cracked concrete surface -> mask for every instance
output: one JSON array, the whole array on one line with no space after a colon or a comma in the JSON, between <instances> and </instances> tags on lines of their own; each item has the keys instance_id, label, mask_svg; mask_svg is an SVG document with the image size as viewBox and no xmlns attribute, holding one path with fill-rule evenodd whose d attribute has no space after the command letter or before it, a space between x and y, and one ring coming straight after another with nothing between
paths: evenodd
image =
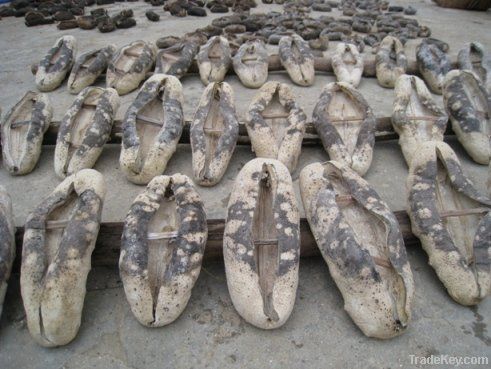
<instances>
[{"instance_id":1,"label":"cracked concrete surface","mask_svg":"<svg viewBox=\"0 0 491 369\"><path fill-rule=\"evenodd\" d=\"M234 310L228 293L222 261L205 263L187 308L179 319L167 327L152 329L141 326L132 315L125 297L116 267L94 268L89 275L88 288L81 328L76 339L65 347L46 349L35 344L27 331L19 288L19 275L12 275L0 324L0 368L52 369L57 368L160 368L207 368L226 367L249 368L410 368L410 355L423 356L445 354L461 356L491 356L491 333L488 329L491 317L491 300L487 299L475 308L464 307L453 302L427 262L427 257L418 245L407 249L414 274L416 291L412 322L406 334L389 341L381 341L364 337L344 311L342 298L334 284L322 259L301 259L300 282L294 311L289 321L279 330L262 331L244 322ZM62 34L74 34L79 41L79 53L111 42L119 46L138 39L153 41L162 36L171 34L180 35L195 27L208 24L215 15L204 18L175 18L163 13L160 7L154 8L161 16L161 22L147 23L143 14L149 7L145 2L131 3L138 20L137 27L102 35L96 31L58 31L54 25L25 28L21 19L7 18L0 20L0 79L3 113L29 89L36 89L29 69ZM491 12L467 12L438 8L428 0L395 0L393 4L411 4L419 10L418 19L432 28L433 36L447 41L451 47L450 54L454 57L465 42L478 39L491 51ZM0 182L7 187L13 198L16 225L22 225L29 211L59 183L53 172L53 147L44 147L39 164L33 173L23 177L11 177L0 168ZM404 191L407 169L397 142L376 142L373 164L366 177L394 211L406 208ZM141 187L128 183L118 169L118 145L108 145L95 168L105 175L110 185L103 213L103 221L121 221ZM204 200L209 218L224 218L229 192L237 171L254 156L248 146L237 147L223 181L216 187L199 189ZM390 116L394 91L379 87L374 79L363 79L360 89L378 116ZM330 74L317 75L315 85L310 88L292 86L309 118L322 87L335 79ZM450 143L478 188L484 192L488 169L472 162L454 138ZM197 76L187 76L182 79L185 93L185 117L190 120L204 87ZM191 173L191 155L188 145L181 145L169 164L167 172ZM256 91L242 87L235 76L228 76L227 81L234 87L239 118L243 118L249 102ZM67 93L65 85L50 94L55 110L54 120L59 120L75 97ZM328 158L322 148L303 148L299 167ZM117 116L122 118L135 93L123 97ZM275 73L268 78L290 83L285 74ZM118 3L106 8L119 10L130 3ZM281 7L261 5L258 9L277 9ZM407 53L413 53L415 44L410 44ZM293 176L298 183L298 170Z\"/></svg>"}]
</instances>

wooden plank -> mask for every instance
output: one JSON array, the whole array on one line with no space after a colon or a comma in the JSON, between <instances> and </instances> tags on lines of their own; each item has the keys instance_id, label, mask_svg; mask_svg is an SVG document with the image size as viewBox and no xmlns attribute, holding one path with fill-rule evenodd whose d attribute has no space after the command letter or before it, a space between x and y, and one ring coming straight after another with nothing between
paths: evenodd
<instances>
[{"instance_id":1,"label":"wooden plank","mask_svg":"<svg viewBox=\"0 0 491 369\"><path fill-rule=\"evenodd\" d=\"M333 51L325 51L321 57L318 52L314 51L315 54L317 54L314 58L314 68L316 73L326 73L331 74L333 73L332 62ZM376 54L365 52L361 54L364 62L363 76L369 78L376 78ZM277 54L269 55L268 64L268 71L273 72L284 72L285 69L281 63L279 56ZM408 74L421 76L417 64L415 56L411 55L408 55L408 66L406 72ZM195 59L188 70L188 74L195 74L199 73L196 61ZM457 60L451 61L452 69L457 69L458 67ZM235 75L234 68L229 68L227 75Z\"/></svg>"},{"instance_id":2,"label":"wooden plank","mask_svg":"<svg viewBox=\"0 0 491 369\"><path fill-rule=\"evenodd\" d=\"M380 117L376 119L376 131L375 135L376 141L384 141L396 139L399 137L394 130L391 121L391 117ZM306 126L306 130L302 145L303 146L310 146L321 145L321 141L312 122L308 122ZM44 136L43 145L56 145L57 134L60 123L61 122L55 121L50 124L49 128ZM110 138L108 143L115 144L121 143L122 131L122 123L120 120L116 120L113 125ZM244 122L240 122L239 127L238 145L250 145L250 140L247 133L246 127ZM187 145L190 141L190 134L189 132L191 121L186 121L184 127L182 135L179 142ZM445 135L450 135L454 134L449 123Z\"/></svg>"},{"instance_id":3,"label":"wooden plank","mask_svg":"<svg viewBox=\"0 0 491 369\"><path fill-rule=\"evenodd\" d=\"M333 51L327 51L320 55L320 52L314 50L314 68L316 73L326 73L331 74L333 73L332 62ZM365 52L361 54L364 62L363 76L369 78L376 78L376 54ZM268 71L273 72L286 72L277 54L271 54L268 59ZM415 56L411 55L408 55L408 66L406 72L408 74L421 76L417 64ZM188 70L188 74L198 74L199 70L195 59ZM31 64L31 70L32 74L36 74L38 68L38 64ZM452 69L458 69L458 65L457 60L452 60L451 65ZM229 68L227 72L228 75L235 75L235 72L233 68ZM146 76L148 79L154 72L150 72ZM100 77L105 79L105 73Z\"/></svg>"},{"instance_id":4,"label":"wooden plank","mask_svg":"<svg viewBox=\"0 0 491 369\"><path fill-rule=\"evenodd\" d=\"M117 267L119 260L120 246L123 227L123 222L110 222L101 224L99 233L95 249L92 255L92 266L102 266ZM223 235L225 224L225 219L210 219L208 222L208 238L204 256L207 260L219 260L223 258L222 246ZM300 224L301 246L301 257L319 257L320 253L306 219L302 218ZM420 241L412 234L409 219L405 211L396 211L395 215L399 223L404 240L407 246L416 244ZM16 228L16 258L14 264L14 272L19 272L22 252L23 227Z\"/></svg>"}]
</instances>

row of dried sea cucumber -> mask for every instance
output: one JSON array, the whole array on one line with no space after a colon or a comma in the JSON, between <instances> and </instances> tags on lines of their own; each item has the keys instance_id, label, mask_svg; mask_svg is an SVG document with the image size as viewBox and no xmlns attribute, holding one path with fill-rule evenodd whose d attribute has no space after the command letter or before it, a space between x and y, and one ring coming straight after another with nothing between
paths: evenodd
<instances>
[{"instance_id":1,"label":"row of dried sea cucumber","mask_svg":"<svg viewBox=\"0 0 491 369\"><path fill-rule=\"evenodd\" d=\"M367 336L386 339L402 334L409 327L415 287L398 222L386 204L369 184L345 164L335 161L309 164L300 172L300 188L304 209L316 242L343 297L347 313ZM264 329L278 328L286 322L293 310L298 282L300 246L299 213L289 170L276 159L257 158L250 161L240 171L231 192L223 240L223 250L228 288L236 310L247 322ZM105 191L104 177L95 170L85 169L68 177L30 213L25 225L21 272L21 290L29 331L39 345L51 347L67 344L75 338L80 326L91 257L98 234ZM207 239L207 223L204 205L190 178L177 174L154 177L145 190L136 197L126 217L121 244L119 268L127 299L137 320L147 327L160 327L171 323L184 311L199 273ZM442 142L430 141L420 145L417 157L411 162L407 184L409 214L414 232L419 237L432 265L452 298L462 305L475 305L491 293L491 198L480 194L464 174L457 158L449 146ZM7 193L0 188L0 298L2 305L15 251L11 202Z\"/></svg>"},{"instance_id":2,"label":"row of dried sea cucumber","mask_svg":"<svg viewBox=\"0 0 491 369\"><path fill-rule=\"evenodd\" d=\"M42 91L52 91L61 85L69 73L67 86L70 93L78 93L85 87L92 85L101 75L106 74L106 85L116 89L120 95L127 94L137 88L145 80L155 64L154 74L164 73L180 78L185 75L193 64L195 59L201 79L204 84L223 81L231 66L243 84L250 88L260 88L268 78L269 62L276 56L269 56L263 41L254 38L242 44L233 57L228 40L222 36L213 36L202 46L198 46L200 41L196 38L184 38L176 40L172 45L157 52L154 44L141 41L136 41L117 50L113 45L85 53L76 59L76 39L70 35L60 38L36 67L36 85ZM354 44L339 42L334 51L316 59L307 42L298 35L294 34L281 37L279 44L279 61L294 83L301 86L311 86L314 82L316 64L328 64L328 68L333 71L339 82L347 82L355 87L359 85L365 66L365 59ZM441 94L444 76L451 70L451 62L446 53L449 45L434 40L424 39L417 48L416 61L419 71L433 92ZM376 78L383 87L393 88L397 77L408 72L408 59L400 40L392 36L385 36L379 47L374 62ZM489 91L491 87L491 56L477 41L465 46L459 53L458 62L459 68L473 70Z\"/></svg>"},{"instance_id":3,"label":"row of dried sea cucumber","mask_svg":"<svg viewBox=\"0 0 491 369\"><path fill-rule=\"evenodd\" d=\"M449 115L456 136L472 158L478 163L489 164L491 156L489 137L491 110L491 98L475 74L466 70L453 70L445 76L444 97L446 112L439 107L423 81L416 76L400 75L395 84L395 97L392 121L408 165L417 146L426 141L442 141ZM175 151L184 127L183 99L182 86L176 77L163 74L156 74L147 80L126 112L122 125L122 145L120 165L126 177L133 183L146 184L155 176L162 174ZM338 82L328 84L319 97L311 119L330 158L344 163L363 176L371 165L375 136L375 117L370 107L361 94L348 83ZM65 114L59 127L55 153L54 167L58 176L63 178L82 169L94 167L110 135L119 100L117 92L113 88L86 87L79 94ZM245 123L253 150L258 157L273 158L283 162L291 172L295 171L301 150L307 118L288 84L271 81L263 85L250 104ZM226 82L209 84L203 93L190 127L194 181L203 186L213 186L220 181L227 168L238 138L239 127L233 90ZM48 128L52 114L52 107L46 94L28 92L5 116L1 125L1 134L4 165L12 175L27 174L33 170L39 158L44 134Z\"/></svg>"}]
</instances>

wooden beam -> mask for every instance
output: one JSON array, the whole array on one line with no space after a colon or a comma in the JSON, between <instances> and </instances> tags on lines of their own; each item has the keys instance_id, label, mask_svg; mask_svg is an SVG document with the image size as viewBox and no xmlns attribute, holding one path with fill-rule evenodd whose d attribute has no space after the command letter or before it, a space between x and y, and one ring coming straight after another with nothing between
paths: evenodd
<instances>
[{"instance_id":1,"label":"wooden beam","mask_svg":"<svg viewBox=\"0 0 491 369\"><path fill-rule=\"evenodd\" d=\"M390 117L377 118L376 140L380 141L398 138L398 136L393 129ZM320 144L320 139L317 134L316 130L312 122L308 122L306 126L306 132L303 142L303 146L316 145ZM60 122L56 121L50 123L50 127L44 136L43 145L55 145ZM108 143L121 143L122 131L122 123L120 120L116 120L113 125L110 138ZM239 123L239 132L238 145L250 145L250 140L248 136L246 127L243 121ZM190 135L189 133L191 121L185 121L183 132L179 143L190 143Z\"/></svg>"},{"instance_id":2,"label":"wooden beam","mask_svg":"<svg viewBox=\"0 0 491 369\"><path fill-rule=\"evenodd\" d=\"M314 57L314 68L316 72L333 74L332 61L333 51L325 51L322 56L318 55ZM376 54L364 52L365 53L361 53L364 63L363 76L369 78L376 78ZM268 71L273 72L285 72L285 69L281 63L279 55L273 54L268 57ZM421 77L416 60L414 56L408 55L408 64L406 74L417 75ZM191 64L188 70L188 74L199 74L196 58ZM36 74L38 68L38 64L32 64L30 69L31 69L32 74ZM458 65L456 60L452 60L451 65L452 69L457 69ZM235 70L231 67L227 72L227 75L235 75ZM150 72L146 76L148 79L154 72ZM314 54L321 54L317 51L314 51ZM104 74L99 77L105 78L105 74Z\"/></svg>"},{"instance_id":3,"label":"wooden beam","mask_svg":"<svg viewBox=\"0 0 491 369\"><path fill-rule=\"evenodd\" d=\"M325 51L322 56L315 56L314 61L314 68L316 72L333 74L332 63L332 59L333 51ZM376 78L376 54L365 52L361 54L364 61L363 77L373 78ZM283 72L286 70L281 63L279 56L277 54L269 55L268 64L268 71L273 72ZM406 72L408 74L421 76L417 65L416 58L413 56L408 55L408 66ZM188 71L189 74L197 74L199 72L196 60L194 60ZM229 68L227 75L235 75L235 72L233 68ZM456 60L451 63L453 69L458 68Z\"/></svg>"},{"instance_id":4,"label":"wooden beam","mask_svg":"<svg viewBox=\"0 0 491 369\"><path fill-rule=\"evenodd\" d=\"M376 119L376 131L375 135L376 141L384 141L396 139L399 137L394 130L391 121L391 117L380 117ZM313 124L314 123L308 122L306 126L306 132L302 144L304 146L313 146L322 144ZM48 131L44 134L43 145L56 145L57 134L60 123L61 122L55 121L50 124ZM115 144L121 143L122 131L122 123L120 120L116 120L113 125L110 138L108 143ZM250 145L250 142L244 122L240 122L239 127L239 132L238 145ZM184 126L183 133L179 142L182 143L190 143L190 136L189 132L191 121L186 121ZM451 125L447 125L446 135L450 135L454 134L451 129Z\"/></svg>"},{"instance_id":5,"label":"wooden beam","mask_svg":"<svg viewBox=\"0 0 491 369\"><path fill-rule=\"evenodd\" d=\"M92 266L101 266L118 267L120 247L123 226L122 222L101 223L99 234L94 251L92 255ZM210 260L219 260L223 258L223 235L225 224L225 219L210 219L208 222L208 238L204 258ZM306 219L302 218L300 224L301 248L301 257L319 257L320 253ZM396 211L395 215L399 223L404 240L407 246L416 244L420 241L412 234L409 219L405 211ZM19 226L16 230L16 258L14 264L14 272L19 272L21 260L24 228Z\"/></svg>"}]
</instances>

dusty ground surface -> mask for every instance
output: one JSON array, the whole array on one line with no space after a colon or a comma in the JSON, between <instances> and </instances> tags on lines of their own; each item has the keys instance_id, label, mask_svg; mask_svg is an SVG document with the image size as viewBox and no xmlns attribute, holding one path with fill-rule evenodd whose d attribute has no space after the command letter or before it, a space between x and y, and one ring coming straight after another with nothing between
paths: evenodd
<instances>
[{"instance_id":1,"label":"dusty ground surface","mask_svg":"<svg viewBox=\"0 0 491 369\"><path fill-rule=\"evenodd\" d=\"M31 340L26 327L19 294L18 275L12 277L0 325L0 368L201 368L205 367L338 368L384 368L411 367L410 355L423 356L446 354L460 356L491 356L491 334L487 329L491 316L491 303L489 299L473 309L460 306L451 300L427 263L427 257L418 246L408 250L415 278L416 292L412 324L404 336L384 342L364 337L344 312L342 299L321 259L301 260L300 283L294 312L285 326L275 331L262 331L247 324L235 313L228 294L222 262L205 264L188 307L176 322L162 329L148 329L139 325L130 312L116 268L97 268L90 273L83 320L78 337L66 347L48 350L39 347ZM0 84L2 92L1 108L4 113L29 89L36 89L29 65L38 61L57 38L64 34L73 34L79 41L79 53L112 43L119 47L138 39L153 41L164 35L181 35L196 27L208 24L215 15L204 18L173 18L159 8L152 8L162 16L159 23L148 22L143 14L150 6L142 2L108 6L113 12L127 5L134 9L138 23L136 27L107 34L82 30L58 31L54 25L26 28L20 19L8 18L0 20ZM433 36L449 42L453 57L464 43L477 39L491 50L491 12L467 12L438 8L429 1L398 1L392 3L411 4L418 8L418 20L432 28ZM16 225L22 225L29 211L59 183L53 171L53 147L44 147L39 166L28 176L13 178L0 168L0 181L9 191L13 199ZM376 144L373 164L366 177L395 211L405 209L405 183L407 168L396 141ZM95 168L104 173L109 185L102 221L122 221L129 206L142 187L128 183L118 169L119 145L108 145ZM254 155L246 145L237 148L223 181L212 189L199 188L210 218L224 218L229 191L238 171ZM392 115L393 90L380 88L374 79L364 79L359 88L379 117ZM309 118L323 85L334 80L333 75L317 75L315 85L309 88L292 86ZM464 165L466 172L481 191L485 191L487 168L473 163L456 140L449 140ZM190 120L204 87L197 76L187 76L182 79L185 95L185 117ZM188 145L180 145L166 172L191 173L191 153ZM239 118L243 118L249 102L257 90L245 89L233 75L226 78L234 87ZM58 121L74 99L63 86L50 94L55 110L54 119ZM301 155L299 169L311 162L329 159L321 148L305 148ZM117 117L122 118L135 93L123 97ZM269 79L289 82L287 75L271 73ZM281 8L261 5L256 11ZM409 44L408 54L414 53L414 44ZM293 176L298 188L298 170Z\"/></svg>"},{"instance_id":2,"label":"dusty ground surface","mask_svg":"<svg viewBox=\"0 0 491 369\"><path fill-rule=\"evenodd\" d=\"M300 280L295 308L288 322L279 329L271 331L260 330L243 321L233 308L227 289L222 263L205 263L187 308L177 321L164 328L151 329L141 326L131 314L116 269L96 268L90 274L82 324L78 337L69 345L55 349L40 348L30 337L26 327L19 295L17 278L12 282L0 328L0 368L99 368L103 369L150 368L160 369L165 368L297 368L301 369L322 368L378 369L412 367L410 355L423 356L446 354L461 356L490 356L491 337L488 331L491 303L489 299L476 308L463 307L453 302L447 295L432 269L427 264L427 256L418 248L414 247L408 251L415 278L416 293L411 326L405 334L389 341L367 339L352 322L343 309L342 298L329 274L327 267L321 259L302 259L300 266Z\"/></svg>"}]
</instances>

